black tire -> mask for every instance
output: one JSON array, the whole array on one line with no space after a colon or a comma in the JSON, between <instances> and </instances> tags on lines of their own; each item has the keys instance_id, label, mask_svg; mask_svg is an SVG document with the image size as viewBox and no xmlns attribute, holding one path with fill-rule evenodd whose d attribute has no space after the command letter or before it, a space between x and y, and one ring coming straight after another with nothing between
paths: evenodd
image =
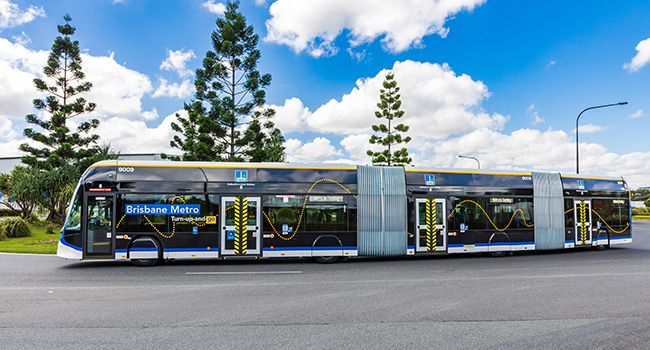
<instances>
[{"instance_id":1,"label":"black tire","mask_svg":"<svg viewBox=\"0 0 650 350\"><path fill-rule=\"evenodd\" d=\"M597 245L595 246L591 246L592 250L599 251L605 250L608 246L606 245Z\"/></svg>"},{"instance_id":2,"label":"black tire","mask_svg":"<svg viewBox=\"0 0 650 350\"><path fill-rule=\"evenodd\" d=\"M152 242L155 247L156 247L157 251L157 258L145 259L131 259L132 263L137 266L144 267L154 266L162 261L162 254L161 247L157 239L148 237L142 237L142 238L135 239L133 243L136 243L140 239L146 240Z\"/></svg>"},{"instance_id":3,"label":"black tire","mask_svg":"<svg viewBox=\"0 0 650 350\"><path fill-rule=\"evenodd\" d=\"M335 263L340 260L340 257L338 256L322 256L318 257L314 257L314 258L318 263L327 264L331 263Z\"/></svg>"},{"instance_id":4,"label":"black tire","mask_svg":"<svg viewBox=\"0 0 650 350\"><path fill-rule=\"evenodd\" d=\"M509 253L506 251L499 251L495 252L489 252L489 255L492 257L503 257L507 255Z\"/></svg>"}]
</instances>

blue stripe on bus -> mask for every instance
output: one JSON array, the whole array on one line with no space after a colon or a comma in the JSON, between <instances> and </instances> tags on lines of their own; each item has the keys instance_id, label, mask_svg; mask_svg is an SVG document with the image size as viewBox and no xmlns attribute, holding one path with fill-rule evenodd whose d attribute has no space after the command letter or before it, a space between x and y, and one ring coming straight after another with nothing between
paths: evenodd
<instances>
[{"instance_id":1,"label":"blue stripe on bus","mask_svg":"<svg viewBox=\"0 0 650 350\"><path fill-rule=\"evenodd\" d=\"M80 247L75 246L67 242L62 238L60 238L59 241L60 242L64 245L69 247L73 249L78 251L82 251L82 248Z\"/></svg>"},{"instance_id":2,"label":"blue stripe on bus","mask_svg":"<svg viewBox=\"0 0 650 350\"><path fill-rule=\"evenodd\" d=\"M215 252L218 250L212 248L209 250L206 248L167 248L162 250L165 252L196 252L211 251Z\"/></svg>"},{"instance_id":3,"label":"blue stripe on bus","mask_svg":"<svg viewBox=\"0 0 650 350\"><path fill-rule=\"evenodd\" d=\"M614 237L610 237L610 240L617 239L615 240L626 239L630 239L633 237L630 235L628 236L622 236Z\"/></svg>"},{"instance_id":4,"label":"blue stripe on bus","mask_svg":"<svg viewBox=\"0 0 650 350\"><path fill-rule=\"evenodd\" d=\"M130 251L141 251L139 252L146 251L157 251L157 248L153 247L143 247L139 248L135 247L137 248L130 248Z\"/></svg>"},{"instance_id":5,"label":"blue stripe on bus","mask_svg":"<svg viewBox=\"0 0 650 350\"><path fill-rule=\"evenodd\" d=\"M475 243L475 246L497 246L516 245L531 245L535 243L533 242L497 242L493 243Z\"/></svg>"},{"instance_id":6,"label":"blue stripe on bus","mask_svg":"<svg viewBox=\"0 0 650 350\"><path fill-rule=\"evenodd\" d=\"M355 250L359 249L357 247L349 246L344 247L338 246L333 246L331 247L275 247L272 249L269 247L265 247L264 246L263 251L286 251L307 250Z\"/></svg>"},{"instance_id":7,"label":"blue stripe on bus","mask_svg":"<svg viewBox=\"0 0 650 350\"><path fill-rule=\"evenodd\" d=\"M493 243L475 243L474 246L476 247L497 246L505 246L509 245L512 246L527 245L531 245L535 243L533 242L497 242ZM449 244L448 247L451 248L461 248L467 246L463 244ZM470 245L472 244L467 244Z\"/></svg>"}]
</instances>

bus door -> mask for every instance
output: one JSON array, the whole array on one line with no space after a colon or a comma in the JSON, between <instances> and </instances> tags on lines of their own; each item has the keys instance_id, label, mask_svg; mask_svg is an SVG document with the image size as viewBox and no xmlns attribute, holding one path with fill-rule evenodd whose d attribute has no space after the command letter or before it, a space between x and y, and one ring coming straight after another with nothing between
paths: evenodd
<instances>
[{"instance_id":1,"label":"bus door","mask_svg":"<svg viewBox=\"0 0 650 350\"><path fill-rule=\"evenodd\" d=\"M222 197L221 202L221 206L224 211L221 217L220 255L260 255L261 251L261 199L258 197L252 197L238 196L236 197Z\"/></svg>"},{"instance_id":2,"label":"bus door","mask_svg":"<svg viewBox=\"0 0 650 350\"><path fill-rule=\"evenodd\" d=\"M574 202L575 236L575 242L576 246L583 245L591 245L592 237L592 227L591 204L591 200L579 200L575 199Z\"/></svg>"},{"instance_id":3,"label":"bus door","mask_svg":"<svg viewBox=\"0 0 650 350\"><path fill-rule=\"evenodd\" d=\"M85 197L82 216L85 222L83 226L85 230L84 235L84 245L83 254L84 258L115 258L115 236L114 232L115 222L115 196L110 194L88 194Z\"/></svg>"},{"instance_id":4,"label":"bus door","mask_svg":"<svg viewBox=\"0 0 650 350\"><path fill-rule=\"evenodd\" d=\"M445 199L437 198L416 198L415 204L416 208L415 212L416 216L415 220L416 248L416 252L446 252L447 248L447 239Z\"/></svg>"}]
</instances>

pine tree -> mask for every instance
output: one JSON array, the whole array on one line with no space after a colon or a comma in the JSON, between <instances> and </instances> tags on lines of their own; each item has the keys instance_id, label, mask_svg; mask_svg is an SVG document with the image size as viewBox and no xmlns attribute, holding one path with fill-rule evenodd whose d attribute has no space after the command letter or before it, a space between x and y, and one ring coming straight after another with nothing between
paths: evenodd
<instances>
[{"instance_id":1,"label":"pine tree","mask_svg":"<svg viewBox=\"0 0 650 350\"><path fill-rule=\"evenodd\" d=\"M217 150L223 150L225 161L241 161L248 160L259 144L252 144L251 137L245 137L246 133L245 128L258 125L253 122L258 119L270 119L275 112L269 110L258 112L265 104L265 88L271 84L271 74L259 74L257 65L261 55L257 47L259 39L251 25L247 25L245 16L238 11L240 2L227 2L225 16L216 20L216 27L211 36L213 49L207 52L202 64L202 68L197 69L195 83L197 100L210 104L209 116L215 120L219 129L213 130L213 136L219 135L216 139ZM271 137L265 133L263 137ZM260 120L257 123L265 124Z\"/></svg>"},{"instance_id":2,"label":"pine tree","mask_svg":"<svg viewBox=\"0 0 650 350\"><path fill-rule=\"evenodd\" d=\"M171 123L172 130L183 135L184 139L176 134L170 142L171 147L177 148L183 151L182 156L169 156L170 160L197 161L218 161L222 160L223 146L216 146L215 139L224 135L225 131L209 116L207 111L200 101L194 101L189 104L185 104L184 107L188 114L188 118L184 118L176 114L179 124L175 123ZM163 155L164 159L168 155Z\"/></svg>"},{"instance_id":3,"label":"pine tree","mask_svg":"<svg viewBox=\"0 0 650 350\"><path fill-rule=\"evenodd\" d=\"M257 115L251 122L244 135L243 141L250 146L244 153L249 161L254 162L284 162L285 158L285 150L284 143L285 139L280 130L276 127L272 121L266 121L263 125L260 121L261 117ZM276 113L271 109L267 109L265 113ZM270 115L265 118L270 118Z\"/></svg>"},{"instance_id":4,"label":"pine tree","mask_svg":"<svg viewBox=\"0 0 650 350\"><path fill-rule=\"evenodd\" d=\"M372 135L369 141L373 145L377 144L386 147L383 151L376 152L368 149L367 154L372 157L372 161L373 165L401 166L411 163L412 159L408 157L408 152L405 147L392 151L393 147L402 143L406 144L411 140L411 136L403 137L401 133L406 133L410 127L403 124L393 125L396 121L393 119L399 119L404 115L404 111L400 110L401 104L399 88L392 72L388 72L383 83L383 89L380 89L380 103L376 104L380 111L375 111L375 116L380 119L387 119L387 124L372 125L373 132L387 134L383 136Z\"/></svg>"},{"instance_id":5,"label":"pine tree","mask_svg":"<svg viewBox=\"0 0 650 350\"><path fill-rule=\"evenodd\" d=\"M47 64L42 70L46 77L53 80L54 84L50 85L41 79L33 79L37 90L49 94L46 98L33 100L34 107L45 115L50 115L49 119L30 114L26 116L26 121L44 130L39 132L31 128L24 129L25 136L44 146L39 148L26 143L20 145L19 149L29 154L22 157L22 162L32 168L42 172L46 179L41 184L49 183L49 187L45 187L43 192L47 199L45 204L50 211L49 219L62 221L67 203L67 193L69 188L74 186L80 175L96 158L100 148L96 145L99 135L88 134L100 124L97 118L79 123L75 132L71 131L67 124L69 120L94 110L96 105L77 95L88 92L93 84L84 81L86 75L82 72L79 42L71 39L76 29L70 25L71 17L66 14L63 18L66 24L57 26L60 35L54 40Z\"/></svg>"},{"instance_id":6,"label":"pine tree","mask_svg":"<svg viewBox=\"0 0 650 350\"><path fill-rule=\"evenodd\" d=\"M33 104L36 109L52 116L49 120L42 119L33 114L26 115L26 121L41 128L45 132L39 132L27 127L24 131L25 136L46 146L42 148L33 147L26 143L20 146L20 150L30 154L22 158L23 163L41 169L48 169L60 167L64 164L77 164L96 153L96 148L91 147L98 139L99 135L88 135L91 130L98 127L99 121L95 119L79 123L76 132L72 132L67 125L67 121L84 113L92 112L96 107L95 103L88 102L82 97L73 98L78 95L89 91L93 85L89 82L84 82L85 75L82 71L79 42L70 40L76 29L70 25L71 15L64 15L65 25L58 25L58 32L63 36L58 36L55 40L46 65L43 70L45 76L54 80L55 85L48 85L44 80L36 78L34 82L38 91L52 94L44 99L34 99Z\"/></svg>"}]
</instances>

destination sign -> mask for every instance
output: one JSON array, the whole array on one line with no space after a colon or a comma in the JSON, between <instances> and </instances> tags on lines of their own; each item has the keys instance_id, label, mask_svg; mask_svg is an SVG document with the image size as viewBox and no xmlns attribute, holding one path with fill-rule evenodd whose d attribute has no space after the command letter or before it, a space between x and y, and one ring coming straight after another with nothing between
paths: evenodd
<instances>
[{"instance_id":1,"label":"destination sign","mask_svg":"<svg viewBox=\"0 0 650 350\"><path fill-rule=\"evenodd\" d=\"M200 215L201 211L200 204L125 204L124 211L124 215Z\"/></svg>"}]
</instances>

